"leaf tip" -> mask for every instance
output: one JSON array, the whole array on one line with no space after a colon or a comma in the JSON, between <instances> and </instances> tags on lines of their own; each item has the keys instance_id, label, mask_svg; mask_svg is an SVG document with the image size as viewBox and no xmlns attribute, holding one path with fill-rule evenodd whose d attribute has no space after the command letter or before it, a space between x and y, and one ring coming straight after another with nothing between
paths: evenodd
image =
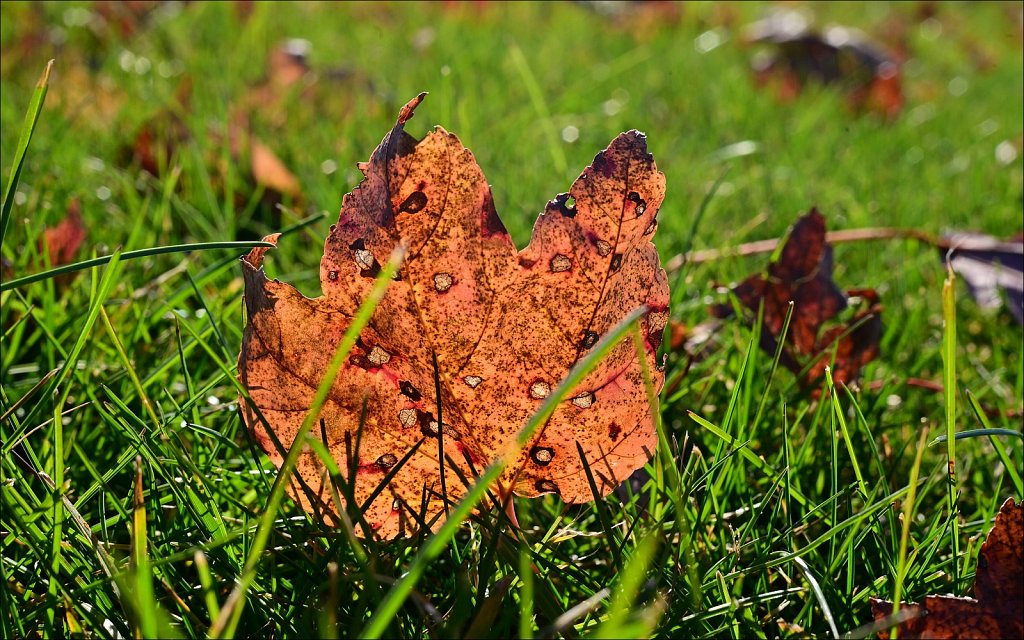
<instances>
[{"instance_id":1,"label":"leaf tip","mask_svg":"<svg viewBox=\"0 0 1024 640\"><path fill-rule=\"evenodd\" d=\"M399 125L403 125L413 117L416 108L421 103L428 93L429 92L421 92L414 98L405 104L400 111L398 122Z\"/></svg>"},{"instance_id":2,"label":"leaf tip","mask_svg":"<svg viewBox=\"0 0 1024 640\"><path fill-rule=\"evenodd\" d=\"M37 84L37 88L41 89L48 86L49 79L51 71L55 61L55 59L50 59L47 64Z\"/></svg>"},{"instance_id":3,"label":"leaf tip","mask_svg":"<svg viewBox=\"0 0 1024 640\"><path fill-rule=\"evenodd\" d=\"M281 233L275 233L265 236L262 240L262 242L271 244L273 246L258 246L253 248L247 255L243 257L243 261L256 270L261 267L264 256L269 249L276 247Z\"/></svg>"}]
</instances>

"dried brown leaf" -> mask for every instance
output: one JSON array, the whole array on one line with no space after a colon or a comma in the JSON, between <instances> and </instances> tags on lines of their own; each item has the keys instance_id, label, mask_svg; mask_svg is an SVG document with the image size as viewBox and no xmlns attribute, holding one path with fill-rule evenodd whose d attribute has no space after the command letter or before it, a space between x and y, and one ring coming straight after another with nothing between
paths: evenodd
<instances>
[{"instance_id":1,"label":"dried brown leaf","mask_svg":"<svg viewBox=\"0 0 1024 640\"><path fill-rule=\"evenodd\" d=\"M732 289L738 300L756 315L760 306L764 306L761 347L769 353L775 353L791 301L794 307L780 363L795 373L802 374L802 383L809 386L823 375L825 366L831 365L836 383L852 381L862 367L878 356L881 333L881 306L874 290L867 289L844 292L832 281L832 248L826 241L825 219L815 208L796 222L782 248L779 258L770 264L766 274L754 274ZM837 318L849 307L852 300L861 307L847 323L836 323ZM732 307L726 303L711 308L713 315L723 318L732 315ZM835 351L835 361L830 360Z\"/></svg>"},{"instance_id":2,"label":"dried brown leaf","mask_svg":"<svg viewBox=\"0 0 1024 640\"><path fill-rule=\"evenodd\" d=\"M342 469L355 465L354 502L362 504L399 460L414 447L422 445L367 508L364 517L377 537L390 538L443 520L437 438L443 434L447 499L456 502L466 491L458 475L468 479L499 457L514 455L501 481L504 488L529 497L553 492L569 503L594 499L575 445L581 445L602 496L648 461L657 441L641 363L632 341L623 341L571 393L522 451L515 452L514 437L575 363L632 309L647 307L642 323L647 367L657 392L664 382L654 357L668 319L668 285L651 239L665 184L640 132L621 133L564 193L550 201L534 227L531 243L518 254L495 209L490 189L473 156L455 136L438 127L418 142L403 130L422 96L405 106L395 126L361 168L366 178L343 202L340 218L327 239L321 266L322 297L309 300L288 284L267 280L261 267L264 249L243 259L248 317L239 364L241 380L267 422L265 426L250 408L243 415L256 440L279 466L284 458L271 436L290 447L330 357L373 284L382 262L398 246L406 248L407 257L341 372L320 415L323 439ZM330 518L345 505L333 505L321 462L311 451L302 456L296 472L309 491L293 483L292 494L304 507Z\"/></svg>"},{"instance_id":3,"label":"dried brown leaf","mask_svg":"<svg viewBox=\"0 0 1024 640\"><path fill-rule=\"evenodd\" d=\"M1015 504L1010 497L1002 505L987 539L980 549L974 588L975 598L964 598L952 596L927 596L923 606L919 604L901 604L901 610L908 609L911 617L898 625L898 638L956 638L963 639L1024 638L1024 525L1024 503ZM872 598L871 605L875 620L881 620L892 614L893 603ZM887 630L878 634L882 638L891 637Z\"/></svg>"}]
</instances>

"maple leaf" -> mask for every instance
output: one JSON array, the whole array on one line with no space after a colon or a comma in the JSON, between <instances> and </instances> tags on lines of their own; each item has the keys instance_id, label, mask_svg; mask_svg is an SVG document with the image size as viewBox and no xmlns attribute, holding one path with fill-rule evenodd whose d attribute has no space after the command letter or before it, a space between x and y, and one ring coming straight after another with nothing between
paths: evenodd
<instances>
[{"instance_id":1,"label":"maple leaf","mask_svg":"<svg viewBox=\"0 0 1024 640\"><path fill-rule=\"evenodd\" d=\"M353 491L356 505L363 505L382 481L410 451L415 450L363 512L376 536L389 539L425 526L437 527L444 512L437 438L443 439L447 499L454 502L467 491L464 483L500 456L511 461L500 481L504 490L531 497L552 492L571 504L594 499L577 447L578 442L602 496L648 461L657 441L644 376L647 368L657 394L664 380L654 361L668 318L668 284L652 240L665 183L639 131L620 134L564 193L551 200L535 224L530 245L518 252L495 210L491 191L471 152L453 135L438 126L419 142L403 130L423 94L404 107L397 123L361 168L366 178L344 198L339 222L330 229L320 267L323 296L308 300L290 285L266 279L260 264L267 249L256 249L243 260L248 320L239 361L240 377L266 424L245 404L244 420L260 445L279 467L284 456L273 440L290 447L339 341L373 285L382 261L400 246L407 257L335 381L321 415L321 437L341 468L356 468ZM608 331L639 307L646 307L641 323L646 362L640 363L633 341L622 341L562 401L544 426L517 452L516 434L572 368ZM344 505L332 505L329 482L316 455L304 452L289 491L302 506L331 520Z\"/></svg>"},{"instance_id":2,"label":"maple leaf","mask_svg":"<svg viewBox=\"0 0 1024 640\"><path fill-rule=\"evenodd\" d=\"M1014 504L1013 498L1008 498L1002 505L987 539L980 548L974 590L975 598L963 598L952 596L927 596L923 605L901 603L901 610L906 609L911 617L898 625L899 638L960 638L964 639L985 638L1024 638L1024 532L1024 503ZM892 614L892 602L871 598L871 609L876 620L881 620ZM889 638L889 631L879 632L879 637Z\"/></svg>"},{"instance_id":3,"label":"maple leaf","mask_svg":"<svg viewBox=\"0 0 1024 640\"><path fill-rule=\"evenodd\" d=\"M823 375L833 349L836 355L832 371L835 383L853 380L863 365L877 357L881 332L881 309L876 291L869 289L852 290L845 293L832 281L832 248L826 241L825 219L815 207L795 223L782 249L779 258L770 264L766 275L754 274L732 289L741 304L756 314L762 303L764 308L761 347L770 354L775 353L791 300L794 307L780 363L801 377L806 387ZM862 307L848 323L824 328L850 306L852 300ZM722 304L711 307L712 314L722 319L733 314L731 305Z\"/></svg>"}]
</instances>

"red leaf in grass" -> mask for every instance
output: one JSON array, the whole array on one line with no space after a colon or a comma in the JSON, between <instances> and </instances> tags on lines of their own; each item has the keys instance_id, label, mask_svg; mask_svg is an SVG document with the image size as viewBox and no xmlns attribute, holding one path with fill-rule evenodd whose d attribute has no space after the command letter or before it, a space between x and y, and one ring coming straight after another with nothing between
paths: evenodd
<instances>
[{"instance_id":1,"label":"red leaf in grass","mask_svg":"<svg viewBox=\"0 0 1024 640\"><path fill-rule=\"evenodd\" d=\"M81 206L78 199L71 199L66 216L56 226L45 229L42 244L48 256L48 264L53 267L71 263L87 235L87 230L84 225L81 216Z\"/></svg>"},{"instance_id":2,"label":"red leaf in grass","mask_svg":"<svg viewBox=\"0 0 1024 640\"><path fill-rule=\"evenodd\" d=\"M396 247L405 247L406 259L338 377L320 417L324 442L344 470L353 457L355 502L362 505L406 452L443 434L448 500L457 501L467 490L458 475L468 479L499 457L513 454L515 436L574 365L627 314L644 306L645 365L658 392L664 381L654 358L667 322L668 286L651 238L666 183L637 131L620 134L577 179L569 192L550 201L534 227L531 243L518 253L495 210L490 189L473 156L455 136L438 127L419 142L402 130L422 96L404 107L397 123L362 167L365 179L343 202L340 218L327 239L321 266L322 297L307 299L289 285L265 279L261 266L264 250L255 250L243 261L248 317L239 364L241 379L270 429L247 407L243 417L257 440L279 466L284 458L271 436L290 447L330 358L383 263ZM568 503L594 499L575 444L580 443L602 496L647 461L656 444L653 415L635 345L623 340L562 402L545 426L512 459L500 482L523 497L557 493ZM364 517L376 536L391 538L444 518L436 444L420 446L366 510ZM292 495L306 508L330 518L345 505L335 505L318 458L311 451L301 457L296 474L308 491L292 483Z\"/></svg>"},{"instance_id":3,"label":"red leaf in grass","mask_svg":"<svg viewBox=\"0 0 1024 640\"><path fill-rule=\"evenodd\" d=\"M874 290L866 289L843 293L832 280L832 248L826 241L825 219L815 208L799 219L792 229L777 260L770 264L766 274L754 274L735 287L733 292L742 304L756 314L760 306L764 306L761 347L774 355L791 301L794 307L780 363L795 373L803 373L802 382L808 386L819 378L835 353L833 372L836 382L853 380L863 365L877 357L881 331L881 306ZM849 306L852 299L863 307L847 323L834 322ZM732 305L720 304L712 307L711 312L721 319L732 315Z\"/></svg>"}]
</instances>

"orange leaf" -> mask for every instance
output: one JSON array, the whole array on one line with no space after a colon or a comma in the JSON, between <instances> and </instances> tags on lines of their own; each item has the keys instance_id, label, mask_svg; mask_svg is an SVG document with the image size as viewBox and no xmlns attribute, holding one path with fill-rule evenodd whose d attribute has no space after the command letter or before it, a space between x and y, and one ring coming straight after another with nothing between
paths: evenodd
<instances>
[{"instance_id":1,"label":"orange leaf","mask_svg":"<svg viewBox=\"0 0 1024 640\"><path fill-rule=\"evenodd\" d=\"M522 451L514 452L514 437L575 363L632 310L646 306L642 329L655 392L664 384L654 356L668 319L668 282L651 239L666 183L646 148L645 136L635 131L620 134L565 193L550 201L536 222L530 245L518 253L495 210L490 188L474 157L455 136L438 127L419 142L402 130L423 95L404 106L397 123L361 168L366 179L344 199L340 218L327 239L320 270L323 296L309 300L288 284L267 280L261 268L263 252L256 250L243 260L248 318L239 363L240 377L271 431L247 407L243 416L256 439L278 466L284 460L270 433L286 447L291 446L328 361L388 255L399 245L407 249L406 259L338 377L320 417L322 438L343 470L355 466L354 497L360 506L408 451L422 444L363 514L376 535L387 539L425 526L436 527L443 516L437 437L444 439L447 500L457 502L474 475L500 456L514 455L500 483L523 497L554 493L571 503L594 499L575 444L580 443L602 496L647 462L656 444L653 415L634 343L623 340L570 394ZM293 483L292 495L307 509L333 519L336 509L320 462L310 452L300 459L297 474L309 491Z\"/></svg>"},{"instance_id":2,"label":"orange leaf","mask_svg":"<svg viewBox=\"0 0 1024 640\"><path fill-rule=\"evenodd\" d=\"M287 168L284 164L271 149L253 137L250 144L251 148L251 167L254 178L257 184L265 188L294 198L301 196L301 189L298 179Z\"/></svg>"}]
</instances>

